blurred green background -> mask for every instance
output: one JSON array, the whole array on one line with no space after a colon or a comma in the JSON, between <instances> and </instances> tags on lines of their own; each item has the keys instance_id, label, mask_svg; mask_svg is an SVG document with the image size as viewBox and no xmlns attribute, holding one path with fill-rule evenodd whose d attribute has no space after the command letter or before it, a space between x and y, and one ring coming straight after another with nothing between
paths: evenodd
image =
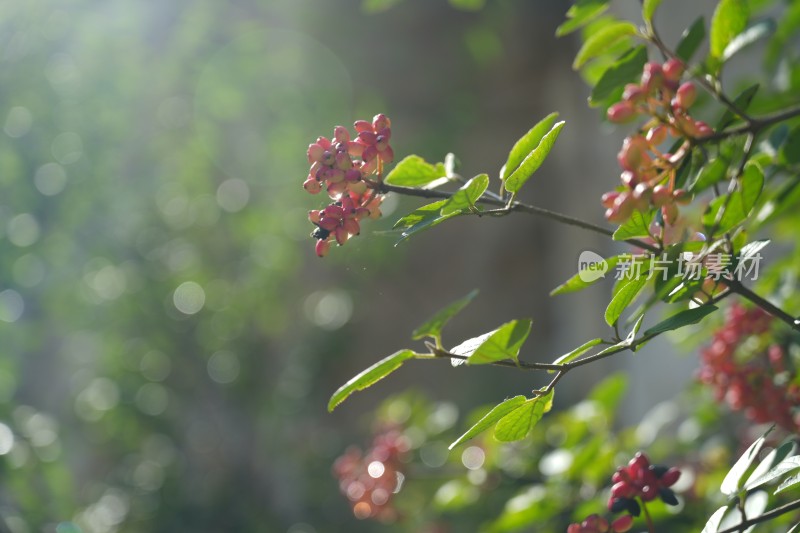
<instances>
[{"instance_id":1,"label":"blurred green background","mask_svg":"<svg viewBox=\"0 0 800 533\"><path fill-rule=\"evenodd\" d=\"M454 375L445 365L408 369L329 415L324 410L330 392L361 368L407 344L410 330L443 304L479 286L484 298L454 326L454 341L521 315L533 316L542 358L572 345L575 336L560 320L567 315L584 322L586 339L602 328L602 316L588 305L550 304L545 298L585 246L599 246L592 236L529 219L465 220L395 249L390 216L322 261L315 257L306 212L324 201L303 193L306 145L338 125L385 111L393 120L393 143L398 159L413 152L435 162L455 150L467 175L498 168L515 138L554 108L574 124L544 168L565 175L532 193L541 206L566 209L600 222L603 212L595 200L608 186L586 175L613 174L616 137L587 137L580 124L597 119L584 105L587 90L569 69L575 43L552 37L568 2L498 0L477 11L456 10L444 0L409 0L383 11L391 2L304 0L174 0L167 2L123 0L7 0L0 8L0 329L0 531L175 532L257 531L298 533L383 530L379 524L355 521L330 472L331 463L350 443L368 440L369 412L389 393L414 384L464 409L531 388L530 377L491 369ZM385 214L417 203L388 199ZM581 377L563 398L582 398ZM578 186L581 198L566 198Z\"/></svg>"}]
</instances>

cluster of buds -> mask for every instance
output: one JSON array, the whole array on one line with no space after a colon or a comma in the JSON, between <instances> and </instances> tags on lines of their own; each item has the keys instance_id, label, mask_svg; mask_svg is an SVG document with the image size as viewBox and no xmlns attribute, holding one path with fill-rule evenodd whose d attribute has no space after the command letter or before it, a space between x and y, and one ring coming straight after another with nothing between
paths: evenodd
<instances>
[{"instance_id":1,"label":"cluster of buds","mask_svg":"<svg viewBox=\"0 0 800 533\"><path fill-rule=\"evenodd\" d=\"M309 146L307 153L310 169L303 186L310 194L319 194L324 188L333 203L322 210L314 210L309 213L309 220L317 226L311 237L317 238L316 253L321 257L328 253L332 240L342 245L352 236L360 234L359 221L365 217L378 218L380 214L381 195L369 188L370 176L381 177L383 164L392 162L394 155L390 145L391 131L390 121L383 113L374 117L372 122L361 120L355 122L356 137L352 139L349 131L344 126L335 126L332 140L321 136Z\"/></svg>"},{"instance_id":2,"label":"cluster of buds","mask_svg":"<svg viewBox=\"0 0 800 533\"><path fill-rule=\"evenodd\" d=\"M652 465L645 453L639 452L629 462L627 466L619 467L612 478L613 485L608 505L609 510L613 512L626 511L635 516L640 516L640 507L637 499L645 503L659 498L668 505L677 505L678 502L674 493L670 488L679 479L681 472L676 468L669 468L659 465Z\"/></svg>"},{"instance_id":3,"label":"cluster of buds","mask_svg":"<svg viewBox=\"0 0 800 533\"><path fill-rule=\"evenodd\" d=\"M623 533L627 531L632 527L633 519L630 515L625 515L611 522L603 518L596 514L592 514L580 523L574 523L569 525L566 533Z\"/></svg>"},{"instance_id":4,"label":"cluster of buds","mask_svg":"<svg viewBox=\"0 0 800 533\"><path fill-rule=\"evenodd\" d=\"M788 356L786 346L772 341L771 326L774 318L760 308L747 308L739 304L734 304L729 308L726 323L714 334L712 343L701 351L701 366L698 374L700 381L713 387L717 401L725 401L733 411L743 411L746 417L756 423L774 423L790 432L796 432L800 426L800 389L797 383L795 370Z\"/></svg>"},{"instance_id":5,"label":"cluster of buds","mask_svg":"<svg viewBox=\"0 0 800 533\"><path fill-rule=\"evenodd\" d=\"M364 453L356 448L350 448L335 461L333 468L334 474L339 480L340 490L350 501L354 515L360 519L373 518L384 521L392 521L397 519L398 513L391 504L391 498L400 490L404 477L400 470L405 456L410 448L409 440L398 430L390 430L376 436L371 448Z\"/></svg>"},{"instance_id":6,"label":"cluster of buds","mask_svg":"<svg viewBox=\"0 0 800 533\"><path fill-rule=\"evenodd\" d=\"M622 101L611 106L607 115L610 121L618 123L625 122L644 116L649 118L637 134L627 137L617 158L622 170L621 179L623 186L620 190L606 193L601 200L607 209L605 216L609 221L620 223L627 221L635 210L647 211L653 208L660 209L665 224L674 224L678 217L678 204L686 203L691 200L686 191L674 187L675 174L693 140L711 135L713 131L709 125L690 116L688 111L696 99L696 88L692 82L680 82L685 67L678 59L671 59L662 64L652 62L646 63L640 84L630 84L625 87ZM684 140L675 153L663 152L659 148L670 138Z\"/></svg>"}]
</instances>

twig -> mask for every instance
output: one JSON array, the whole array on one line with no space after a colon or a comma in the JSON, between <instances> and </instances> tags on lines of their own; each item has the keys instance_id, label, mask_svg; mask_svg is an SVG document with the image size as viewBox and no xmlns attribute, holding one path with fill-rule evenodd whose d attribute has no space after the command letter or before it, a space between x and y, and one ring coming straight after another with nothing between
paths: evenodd
<instances>
[{"instance_id":1,"label":"twig","mask_svg":"<svg viewBox=\"0 0 800 533\"><path fill-rule=\"evenodd\" d=\"M746 529L751 526L759 523L768 521L774 518L800 508L800 500L796 500L753 518L747 520L724 530L719 531L718 533L735 533Z\"/></svg>"}]
</instances>

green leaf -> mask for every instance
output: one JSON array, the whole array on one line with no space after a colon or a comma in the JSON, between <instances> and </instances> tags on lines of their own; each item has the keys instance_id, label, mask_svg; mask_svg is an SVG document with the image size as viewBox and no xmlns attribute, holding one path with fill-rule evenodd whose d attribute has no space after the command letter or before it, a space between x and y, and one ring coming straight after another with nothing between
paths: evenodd
<instances>
[{"instance_id":1,"label":"green leaf","mask_svg":"<svg viewBox=\"0 0 800 533\"><path fill-rule=\"evenodd\" d=\"M542 164L551 150L563 127L566 122L562 121L553 125L549 132L543 136L539 143L525 158L514 172L505 180L505 187L510 193L517 193L524 184L538 169Z\"/></svg>"},{"instance_id":2,"label":"green leaf","mask_svg":"<svg viewBox=\"0 0 800 533\"><path fill-rule=\"evenodd\" d=\"M711 161L701 169L695 181L690 184L688 188L690 193L695 194L701 192L726 178L726 175L730 161L725 158L720 156Z\"/></svg>"},{"instance_id":3,"label":"green leaf","mask_svg":"<svg viewBox=\"0 0 800 533\"><path fill-rule=\"evenodd\" d=\"M701 321L704 317L718 309L715 305L703 305L698 307L681 311L650 328L644 332L644 336L648 337L669 331L678 329L688 325L695 324Z\"/></svg>"},{"instance_id":4,"label":"green leaf","mask_svg":"<svg viewBox=\"0 0 800 533\"><path fill-rule=\"evenodd\" d=\"M494 435L496 439L502 442L510 442L520 440L526 437L534 425L540 420L544 413L549 411L552 407L554 389L552 389L544 396L536 397L528 400L505 416L495 425Z\"/></svg>"},{"instance_id":5,"label":"green leaf","mask_svg":"<svg viewBox=\"0 0 800 533\"><path fill-rule=\"evenodd\" d=\"M632 279L627 281L614 296L608 306L605 312L605 320L611 327L616 323L623 312L636 298L648 282L647 276L643 274L641 277Z\"/></svg>"},{"instance_id":6,"label":"green leaf","mask_svg":"<svg viewBox=\"0 0 800 533\"><path fill-rule=\"evenodd\" d=\"M728 510L728 506L723 506L718 509L714 512L705 525L701 533L717 533L723 518Z\"/></svg>"},{"instance_id":7,"label":"green leaf","mask_svg":"<svg viewBox=\"0 0 800 533\"><path fill-rule=\"evenodd\" d=\"M513 320L488 333L465 341L450 350L451 353L468 357L467 363L471 365L480 364L486 364L501 360L510 359L517 361L520 349L530 333L532 321L527 319Z\"/></svg>"},{"instance_id":8,"label":"green leaf","mask_svg":"<svg viewBox=\"0 0 800 533\"><path fill-rule=\"evenodd\" d=\"M497 405L488 413L449 446L450 450L468 440L470 440L490 427L509 413L523 404L527 400L525 396L521 395L508 399Z\"/></svg>"},{"instance_id":9,"label":"green leaf","mask_svg":"<svg viewBox=\"0 0 800 533\"><path fill-rule=\"evenodd\" d=\"M766 19L752 26L741 33L731 40L729 44L726 46L722 56L723 61L729 60L732 56L761 39L773 33L776 28L776 24L774 20L770 19Z\"/></svg>"},{"instance_id":10,"label":"green leaf","mask_svg":"<svg viewBox=\"0 0 800 533\"><path fill-rule=\"evenodd\" d=\"M588 351L593 347L603 342L601 338L597 338L589 341L569 352L557 358L553 363L557 365L566 364L571 362L579 357ZM548 372L552 373L555 371L550 371Z\"/></svg>"},{"instance_id":11,"label":"green leaf","mask_svg":"<svg viewBox=\"0 0 800 533\"><path fill-rule=\"evenodd\" d=\"M447 322L454 316L463 310L478 294L478 290L475 289L462 298L450 304L439 311L431 318L412 332L412 339L417 340L427 337L431 337L435 339L439 339L441 335L441 331Z\"/></svg>"},{"instance_id":12,"label":"green leaf","mask_svg":"<svg viewBox=\"0 0 800 533\"><path fill-rule=\"evenodd\" d=\"M447 203L448 199L444 199L426 205L419 208L407 215L397 220L393 227L395 228L402 227L411 227L422 222L433 219L438 218L442 207Z\"/></svg>"},{"instance_id":13,"label":"green leaf","mask_svg":"<svg viewBox=\"0 0 800 533\"><path fill-rule=\"evenodd\" d=\"M554 112L548 115L529 130L526 134L517 141L511 150L501 173L501 179L506 180L520 165L526 157L529 154L538 147L544 135L551 130L559 114Z\"/></svg>"},{"instance_id":14,"label":"green leaf","mask_svg":"<svg viewBox=\"0 0 800 533\"><path fill-rule=\"evenodd\" d=\"M789 453L793 451L794 447L793 443L789 442L784 444L781 448L774 450L763 460L752 474L744 485L745 490L749 491L771 482L789 473L800 469L800 457L796 456L781 460L778 456L779 453Z\"/></svg>"},{"instance_id":15,"label":"green leaf","mask_svg":"<svg viewBox=\"0 0 800 533\"><path fill-rule=\"evenodd\" d=\"M441 215L444 216L458 214L464 210L473 207L477 201L487 189L489 184L489 178L487 174L481 174L472 178L457 191L451 197L441 209Z\"/></svg>"},{"instance_id":16,"label":"green leaf","mask_svg":"<svg viewBox=\"0 0 800 533\"><path fill-rule=\"evenodd\" d=\"M733 102L735 106L743 112L746 112L750 105L755 95L761 86L758 83L747 88L734 98ZM726 108L716 126L715 131L722 131L730 125L736 120L737 116L731 109L726 107Z\"/></svg>"},{"instance_id":17,"label":"green leaf","mask_svg":"<svg viewBox=\"0 0 800 533\"><path fill-rule=\"evenodd\" d=\"M765 438L771 430L771 428L766 434L755 441L748 448L729 471L725 477L721 485L720 490L725 496L732 496L740 491L744 483L744 475L757 458L759 453L765 442Z\"/></svg>"},{"instance_id":18,"label":"green leaf","mask_svg":"<svg viewBox=\"0 0 800 533\"><path fill-rule=\"evenodd\" d=\"M647 61L647 50L645 46L639 46L629 50L624 54L610 67L606 70L592 90L590 101L590 105L600 105L601 102L612 96L615 91L626 84L641 76L642 69Z\"/></svg>"},{"instance_id":19,"label":"green leaf","mask_svg":"<svg viewBox=\"0 0 800 533\"><path fill-rule=\"evenodd\" d=\"M561 37L579 29L596 18L608 9L609 0L580 0L570 7L566 14L568 20L561 24L556 31L556 36Z\"/></svg>"},{"instance_id":20,"label":"green leaf","mask_svg":"<svg viewBox=\"0 0 800 533\"><path fill-rule=\"evenodd\" d=\"M354 392L366 389L392 372L400 368L405 361L414 358L418 355L414 351L406 349L395 353L374 364L357 375L339 388L332 396L328 404L328 410L331 411Z\"/></svg>"},{"instance_id":21,"label":"green leaf","mask_svg":"<svg viewBox=\"0 0 800 533\"><path fill-rule=\"evenodd\" d=\"M376 13L385 11L389 9L395 5L400 3L403 0L362 0L362 10L367 13Z\"/></svg>"},{"instance_id":22,"label":"green leaf","mask_svg":"<svg viewBox=\"0 0 800 533\"><path fill-rule=\"evenodd\" d=\"M551 296L579 291L588 287L601 279L605 279L605 274L616 266L621 259L626 258L631 258L630 254L621 254L604 259L606 268L594 267L588 267L583 268L576 274L550 292Z\"/></svg>"},{"instance_id":23,"label":"green leaf","mask_svg":"<svg viewBox=\"0 0 800 533\"><path fill-rule=\"evenodd\" d=\"M743 173L739 181L739 189L728 195L720 196L712 201L702 219L704 225L710 230L716 228L715 234L726 233L746 220L756 203L763 189L764 179L763 173L758 165L751 162L746 165ZM724 210L717 224L718 213L723 209Z\"/></svg>"},{"instance_id":24,"label":"green leaf","mask_svg":"<svg viewBox=\"0 0 800 533\"><path fill-rule=\"evenodd\" d=\"M589 37L578 52L573 63L573 69L577 70L589 61L595 58L608 50L608 48L625 38L637 34L637 29L635 25L629 22L622 22L620 21L607 25Z\"/></svg>"},{"instance_id":25,"label":"green leaf","mask_svg":"<svg viewBox=\"0 0 800 533\"><path fill-rule=\"evenodd\" d=\"M790 131L779 152L779 160L785 164L792 165L800 163L800 126L797 126Z\"/></svg>"},{"instance_id":26,"label":"green leaf","mask_svg":"<svg viewBox=\"0 0 800 533\"><path fill-rule=\"evenodd\" d=\"M777 488L774 492L775 496L776 495L785 491L799 484L800 484L800 474L797 474L790 477L783 481Z\"/></svg>"},{"instance_id":27,"label":"green leaf","mask_svg":"<svg viewBox=\"0 0 800 533\"><path fill-rule=\"evenodd\" d=\"M712 17L710 33L710 57L721 60L728 45L736 36L743 32L747 25L749 14L748 6L746 0L720 0Z\"/></svg>"},{"instance_id":28,"label":"green leaf","mask_svg":"<svg viewBox=\"0 0 800 533\"><path fill-rule=\"evenodd\" d=\"M655 12L661 3L662 0L643 0L642 11L643 19L647 24L652 24L652 22Z\"/></svg>"},{"instance_id":29,"label":"green leaf","mask_svg":"<svg viewBox=\"0 0 800 533\"><path fill-rule=\"evenodd\" d=\"M412 236L420 232L431 228L451 218L453 218L464 213L464 211L460 211L447 215L448 216L434 215L411 226L402 232L401 237L395 245L396 246L400 243L406 240Z\"/></svg>"},{"instance_id":30,"label":"green leaf","mask_svg":"<svg viewBox=\"0 0 800 533\"><path fill-rule=\"evenodd\" d=\"M431 182L446 175L445 169L443 163L438 163L435 165L428 163L420 157L415 155L410 155L400 161L384 179L385 183L393 185L412 187L418 187Z\"/></svg>"},{"instance_id":31,"label":"green leaf","mask_svg":"<svg viewBox=\"0 0 800 533\"><path fill-rule=\"evenodd\" d=\"M763 249L771 242L768 238L764 240L759 240L753 241L749 243L742 247L738 254L739 258L739 262L746 260L756 255Z\"/></svg>"},{"instance_id":32,"label":"green leaf","mask_svg":"<svg viewBox=\"0 0 800 533\"><path fill-rule=\"evenodd\" d=\"M700 15L692 24L688 29L683 32L681 39L676 48L676 55L685 62L689 62L703 41L706 35L704 18Z\"/></svg>"},{"instance_id":33,"label":"green leaf","mask_svg":"<svg viewBox=\"0 0 800 533\"><path fill-rule=\"evenodd\" d=\"M638 210L634 210L630 218L615 231L612 238L615 240L621 241L633 238L650 237L649 228L655 214L656 213L652 211L645 214Z\"/></svg>"},{"instance_id":34,"label":"green leaf","mask_svg":"<svg viewBox=\"0 0 800 533\"><path fill-rule=\"evenodd\" d=\"M449 0L450 5L455 8L460 10L467 11L477 11L483 8L486 0Z\"/></svg>"}]
</instances>

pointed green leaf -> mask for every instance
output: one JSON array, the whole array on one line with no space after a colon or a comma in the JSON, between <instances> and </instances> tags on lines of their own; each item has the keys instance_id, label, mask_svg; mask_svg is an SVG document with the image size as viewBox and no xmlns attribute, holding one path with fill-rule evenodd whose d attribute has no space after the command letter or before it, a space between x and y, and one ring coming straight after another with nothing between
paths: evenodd
<instances>
[{"instance_id":1,"label":"pointed green leaf","mask_svg":"<svg viewBox=\"0 0 800 533\"><path fill-rule=\"evenodd\" d=\"M487 189L489 184L489 178L487 174L481 174L472 178L460 188L453 195L441 209L441 215L446 216L456 214L475 205L477 201Z\"/></svg>"},{"instance_id":2,"label":"pointed green leaf","mask_svg":"<svg viewBox=\"0 0 800 533\"><path fill-rule=\"evenodd\" d=\"M759 40L773 33L776 28L775 20L767 19L755 24L733 38L725 48L721 60L726 61L743 49L753 44Z\"/></svg>"},{"instance_id":3,"label":"pointed green leaf","mask_svg":"<svg viewBox=\"0 0 800 533\"><path fill-rule=\"evenodd\" d=\"M523 404L526 400L525 396L521 395L508 399L497 405L488 413L449 446L450 450L464 442L473 438L487 429L506 415Z\"/></svg>"},{"instance_id":4,"label":"pointed green leaf","mask_svg":"<svg viewBox=\"0 0 800 533\"><path fill-rule=\"evenodd\" d=\"M557 287L550 292L551 296L579 291L582 290L600 280L605 278L606 273L613 269L623 258L631 258L630 254L621 254L604 259L605 269L602 264L593 266L588 266L579 270L579 272Z\"/></svg>"},{"instance_id":5,"label":"pointed green leaf","mask_svg":"<svg viewBox=\"0 0 800 533\"><path fill-rule=\"evenodd\" d=\"M633 238L650 237L649 228L651 223L655 215L654 211L643 213L635 209L630 218L615 231L612 238L620 241Z\"/></svg>"},{"instance_id":6,"label":"pointed green leaf","mask_svg":"<svg viewBox=\"0 0 800 533\"><path fill-rule=\"evenodd\" d=\"M332 396L328 404L328 410L331 411L354 392L366 389L400 367L407 360L412 359L418 355L411 350L406 349L395 353L374 364L354 377L338 389Z\"/></svg>"},{"instance_id":7,"label":"pointed green leaf","mask_svg":"<svg viewBox=\"0 0 800 533\"><path fill-rule=\"evenodd\" d=\"M800 484L800 473L795 475L791 476L782 482L776 489L773 493L776 495L785 491L799 484Z\"/></svg>"},{"instance_id":8,"label":"pointed green leaf","mask_svg":"<svg viewBox=\"0 0 800 533\"><path fill-rule=\"evenodd\" d=\"M754 84L744 90L734 98L733 102L735 107L743 112L746 112L750 105L755 95L760 88L760 84ZM722 131L734 122L737 116L731 109L726 107L719 121L715 128L715 131ZM739 155L738 153L734 155Z\"/></svg>"},{"instance_id":9,"label":"pointed green leaf","mask_svg":"<svg viewBox=\"0 0 800 533\"><path fill-rule=\"evenodd\" d=\"M676 55L685 62L689 61L697 50L705 37L705 22L703 16L697 18L689 28L683 32L681 39L676 48Z\"/></svg>"},{"instance_id":10,"label":"pointed green leaf","mask_svg":"<svg viewBox=\"0 0 800 533\"><path fill-rule=\"evenodd\" d=\"M781 464L783 460L796 454L797 447L793 441L783 442L782 445L768 453L766 457L761 461L747 480L744 485L746 490L753 490L757 485L762 485L768 481L762 481L760 477L770 474L775 471L777 466ZM796 455L793 459L797 459Z\"/></svg>"},{"instance_id":11,"label":"pointed green leaf","mask_svg":"<svg viewBox=\"0 0 800 533\"><path fill-rule=\"evenodd\" d=\"M642 10L643 20L651 25L655 12L661 3L662 0L643 0Z\"/></svg>"},{"instance_id":12,"label":"pointed green leaf","mask_svg":"<svg viewBox=\"0 0 800 533\"><path fill-rule=\"evenodd\" d=\"M586 342L580 346L556 359L553 363L557 365L566 364L571 362L602 342L602 338L597 338ZM555 371L550 371L548 372L552 373Z\"/></svg>"},{"instance_id":13,"label":"pointed green leaf","mask_svg":"<svg viewBox=\"0 0 800 533\"><path fill-rule=\"evenodd\" d=\"M718 509L714 512L705 525L701 533L717 533L723 518L728 510L728 506L723 506Z\"/></svg>"},{"instance_id":14,"label":"pointed green leaf","mask_svg":"<svg viewBox=\"0 0 800 533\"><path fill-rule=\"evenodd\" d=\"M626 281L612 299L605 312L605 320L611 327L616 323L623 312L637 297L649 280L647 279L646 272L642 276Z\"/></svg>"},{"instance_id":15,"label":"pointed green leaf","mask_svg":"<svg viewBox=\"0 0 800 533\"><path fill-rule=\"evenodd\" d=\"M739 492L743 485L744 481L744 475L757 458L760 451L764 444L766 436L771 430L751 444L748 448L729 471L721 484L720 491L727 496L731 496Z\"/></svg>"},{"instance_id":16,"label":"pointed green leaf","mask_svg":"<svg viewBox=\"0 0 800 533\"><path fill-rule=\"evenodd\" d=\"M791 165L800 163L800 126L797 126L790 131L780 150L779 156L780 162Z\"/></svg>"},{"instance_id":17,"label":"pointed green leaf","mask_svg":"<svg viewBox=\"0 0 800 533\"><path fill-rule=\"evenodd\" d=\"M716 228L716 234L726 233L746 220L760 196L764 183L764 176L762 170L757 164L750 162L745 165L744 171L739 180L739 188L729 195L723 195L713 200L702 218L703 224L709 229ZM720 218L719 211L725 209Z\"/></svg>"},{"instance_id":18,"label":"pointed green leaf","mask_svg":"<svg viewBox=\"0 0 800 533\"><path fill-rule=\"evenodd\" d=\"M702 168L697 176L696 180L689 185L689 192L696 194L703 191L726 178L726 176L729 164L729 160L721 156L711 161Z\"/></svg>"},{"instance_id":19,"label":"pointed green leaf","mask_svg":"<svg viewBox=\"0 0 800 533\"><path fill-rule=\"evenodd\" d=\"M542 164L551 150L563 127L566 122L562 121L553 125L549 132L543 137L537 147L528 154L519 166L505 181L505 187L510 193L517 193L524 184L538 169Z\"/></svg>"},{"instance_id":20,"label":"pointed green leaf","mask_svg":"<svg viewBox=\"0 0 800 533\"><path fill-rule=\"evenodd\" d=\"M401 218L394 224L393 228L404 227L411 227L418 223L437 218L440 216L441 209L448 200L449 199L444 199L426 205L419 208L407 215Z\"/></svg>"},{"instance_id":21,"label":"pointed green leaf","mask_svg":"<svg viewBox=\"0 0 800 533\"><path fill-rule=\"evenodd\" d=\"M778 458L778 453L786 446L788 452L793 451L794 447L793 443L789 442L784 444L780 449L773 450L762 462L750 476L744 486L745 490L750 491L784 476L788 473L800 470L800 456L789 457L782 460Z\"/></svg>"},{"instance_id":22,"label":"pointed green leaf","mask_svg":"<svg viewBox=\"0 0 800 533\"><path fill-rule=\"evenodd\" d=\"M445 216L437 214L427 217L420 221L412 225L402 232L401 237L395 245L396 246L400 243L406 240L412 236L420 232L431 228L451 218L453 218L464 213L464 211L458 211Z\"/></svg>"},{"instance_id":23,"label":"pointed green leaf","mask_svg":"<svg viewBox=\"0 0 800 533\"><path fill-rule=\"evenodd\" d=\"M650 328L644 332L644 337L650 337L661 333L678 329L688 325L695 324L701 321L704 317L718 309L715 305L703 305L698 307L681 311Z\"/></svg>"},{"instance_id":24,"label":"pointed green leaf","mask_svg":"<svg viewBox=\"0 0 800 533\"><path fill-rule=\"evenodd\" d=\"M749 11L746 0L720 0L712 17L710 33L710 54L712 58L718 59L722 59L726 48L731 41L738 35L745 30L748 21Z\"/></svg>"},{"instance_id":25,"label":"pointed green leaf","mask_svg":"<svg viewBox=\"0 0 800 533\"><path fill-rule=\"evenodd\" d=\"M410 155L399 162L385 177L384 182L393 185L412 187L418 187L433 181L446 175L443 163L429 164L421 157L414 155Z\"/></svg>"},{"instance_id":26,"label":"pointed green leaf","mask_svg":"<svg viewBox=\"0 0 800 533\"><path fill-rule=\"evenodd\" d=\"M526 437L534 425L540 420L544 413L548 412L552 407L554 389L551 389L547 395L533 398L528 400L505 416L496 424L494 431L494 435L496 439L502 442L510 442L520 440Z\"/></svg>"},{"instance_id":27,"label":"pointed green leaf","mask_svg":"<svg viewBox=\"0 0 800 533\"><path fill-rule=\"evenodd\" d=\"M638 46L629 50L624 54L610 67L606 70L592 90L590 101L590 105L599 105L605 100L613 95L614 91L635 80L641 76L642 70L647 60L647 51L645 46Z\"/></svg>"},{"instance_id":28,"label":"pointed green leaf","mask_svg":"<svg viewBox=\"0 0 800 533\"><path fill-rule=\"evenodd\" d=\"M479 290L475 289L462 298L450 304L439 311L430 319L413 331L412 337L415 341L426 337L439 338L443 327L450 319L461 311L477 296Z\"/></svg>"},{"instance_id":29,"label":"pointed green leaf","mask_svg":"<svg viewBox=\"0 0 800 533\"><path fill-rule=\"evenodd\" d=\"M545 134L549 132L557 119L558 113L555 112L548 115L534 126L522 137L515 143L511 150L501 173L501 179L506 180L520 165L528 154L530 154L540 143Z\"/></svg>"},{"instance_id":30,"label":"pointed green leaf","mask_svg":"<svg viewBox=\"0 0 800 533\"><path fill-rule=\"evenodd\" d=\"M570 7L566 14L568 20L561 24L556 31L556 36L561 37L579 29L593 20L606 11L610 0L580 0Z\"/></svg>"},{"instance_id":31,"label":"pointed green leaf","mask_svg":"<svg viewBox=\"0 0 800 533\"><path fill-rule=\"evenodd\" d=\"M474 338L465 341L449 351L454 354L468 357L467 363L471 365L480 364L486 364L507 359L517 360L521 348L530 332L532 322L529 318L520 320L513 320L504 324L495 330Z\"/></svg>"},{"instance_id":32,"label":"pointed green leaf","mask_svg":"<svg viewBox=\"0 0 800 533\"><path fill-rule=\"evenodd\" d=\"M636 34L637 30L636 26L629 22L622 22L621 21L607 25L589 37L578 52L573 63L573 69L580 69L584 64L605 52L613 45L623 39Z\"/></svg>"}]
</instances>

